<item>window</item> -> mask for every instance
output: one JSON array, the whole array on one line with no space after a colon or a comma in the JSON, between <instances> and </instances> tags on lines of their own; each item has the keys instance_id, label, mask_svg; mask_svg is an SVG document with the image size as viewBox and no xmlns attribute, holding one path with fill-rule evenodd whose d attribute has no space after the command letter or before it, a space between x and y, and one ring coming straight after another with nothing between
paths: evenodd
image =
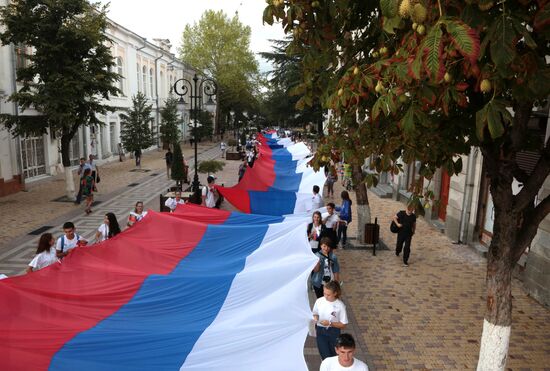
<instances>
[{"instance_id":1,"label":"window","mask_svg":"<svg viewBox=\"0 0 550 371\"><path fill-rule=\"evenodd\" d=\"M25 68L29 66L30 62L29 58L28 56L32 53L30 48L23 44L17 44L15 48L16 56L16 69Z\"/></svg>"},{"instance_id":2,"label":"window","mask_svg":"<svg viewBox=\"0 0 550 371\"><path fill-rule=\"evenodd\" d=\"M164 96L166 89L165 91L165 86L164 75L162 71L160 73L160 85L161 83L160 92L161 90L160 94L161 98L165 98L165 94Z\"/></svg>"},{"instance_id":3,"label":"window","mask_svg":"<svg viewBox=\"0 0 550 371\"><path fill-rule=\"evenodd\" d=\"M149 71L149 73L150 95L152 97L154 93L154 80L153 75L154 73L152 67Z\"/></svg>"},{"instance_id":4,"label":"window","mask_svg":"<svg viewBox=\"0 0 550 371\"><path fill-rule=\"evenodd\" d=\"M140 92L142 91L141 82L141 76L139 63L136 64L137 72L137 84L138 92Z\"/></svg>"},{"instance_id":5,"label":"window","mask_svg":"<svg viewBox=\"0 0 550 371\"><path fill-rule=\"evenodd\" d=\"M122 57L117 57L116 60L117 72L120 76L120 80L118 82L118 88L121 92L122 95L124 95L124 83L123 66L123 62Z\"/></svg>"},{"instance_id":6,"label":"window","mask_svg":"<svg viewBox=\"0 0 550 371\"><path fill-rule=\"evenodd\" d=\"M147 89L147 68L148 67L144 66L142 68L142 82L143 92L145 96L148 96Z\"/></svg>"}]
</instances>

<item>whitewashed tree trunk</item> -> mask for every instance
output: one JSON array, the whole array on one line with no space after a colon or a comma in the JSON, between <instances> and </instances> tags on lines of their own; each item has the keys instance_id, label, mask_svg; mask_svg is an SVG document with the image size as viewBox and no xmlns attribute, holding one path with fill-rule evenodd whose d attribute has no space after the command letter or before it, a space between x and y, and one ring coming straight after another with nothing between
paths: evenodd
<instances>
[{"instance_id":1,"label":"whitewashed tree trunk","mask_svg":"<svg viewBox=\"0 0 550 371\"><path fill-rule=\"evenodd\" d=\"M357 214L358 232L358 236L357 236L359 243L364 244L365 242L364 238L365 234L365 224L371 222L371 212L369 204L363 204L361 205L356 205Z\"/></svg>"},{"instance_id":2,"label":"whitewashed tree trunk","mask_svg":"<svg viewBox=\"0 0 550 371\"><path fill-rule=\"evenodd\" d=\"M480 353L477 367L477 371L504 371L505 369L511 331L511 326L501 326L492 324L485 319L483 326L483 330L481 342Z\"/></svg>"},{"instance_id":3,"label":"whitewashed tree trunk","mask_svg":"<svg viewBox=\"0 0 550 371\"><path fill-rule=\"evenodd\" d=\"M75 198L75 188L72 171L70 167L66 166L64 169L66 185L66 195L69 199L74 200Z\"/></svg>"}]
</instances>

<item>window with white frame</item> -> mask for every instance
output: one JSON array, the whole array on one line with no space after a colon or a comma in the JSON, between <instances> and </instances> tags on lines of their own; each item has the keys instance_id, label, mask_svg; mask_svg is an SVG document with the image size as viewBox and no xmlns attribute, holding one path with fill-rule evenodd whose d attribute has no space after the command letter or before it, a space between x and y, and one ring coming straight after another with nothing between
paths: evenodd
<instances>
[{"instance_id":1,"label":"window with white frame","mask_svg":"<svg viewBox=\"0 0 550 371\"><path fill-rule=\"evenodd\" d=\"M150 96L153 97L154 93L154 76L153 78L154 73L153 68L150 68L149 73L149 81L150 89L149 87L150 92Z\"/></svg>"},{"instance_id":2,"label":"window with white frame","mask_svg":"<svg viewBox=\"0 0 550 371\"><path fill-rule=\"evenodd\" d=\"M122 95L126 95L124 93L124 83L123 64L123 60L120 56L116 58L117 72L120 76L118 83L118 88L121 92Z\"/></svg>"},{"instance_id":3,"label":"window with white frame","mask_svg":"<svg viewBox=\"0 0 550 371\"><path fill-rule=\"evenodd\" d=\"M142 76L143 92L145 96L148 96L147 89L147 67L144 65L142 68Z\"/></svg>"},{"instance_id":4,"label":"window with white frame","mask_svg":"<svg viewBox=\"0 0 550 371\"><path fill-rule=\"evenodd\" d=\"M164 75L162 71L160 73L160 86L161 84L160 91L160 95L163 100L165 97L165 86L166 82L164 80Z\"/></svg>"},{"instance_id":5,"label":"window with white frame","mask_svg":"<svg viewBox=\"0 0 550 371\"><path fill-rule=\"evenodd\" d=\"M137 75L136 73L137 79L137 86L138 92L140 92L142 91L141 82L141 73L139 63L136 64L137 71Z\"/></svg>"}]
</instances>

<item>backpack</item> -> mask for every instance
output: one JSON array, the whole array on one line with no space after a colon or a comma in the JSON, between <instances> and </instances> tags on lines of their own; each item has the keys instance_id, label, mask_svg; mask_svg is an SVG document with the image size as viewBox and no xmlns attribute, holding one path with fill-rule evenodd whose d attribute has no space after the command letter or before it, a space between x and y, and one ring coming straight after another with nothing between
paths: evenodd
<instances>
[{"instance_id":1,"label":"backpack","mask_svg":"<svg viewBox=\"0 0 550 371\"><path fill-rule=\"evenodd\" d=\"M390 231L393 233L398 233L400 229L395 222L395 221L392 220L390 226Z\"/></svg>"},{"instance_id":2,"label":"backpack","mask_svg":"<svg viewBox=\"0 0 550 371\"><path fill-rule=\"evenodd\" d=\"M62 236L60 237L61 241L61 250L59 251L63 252L64 251L65 241L65 236ZM80 236L79 235L75 233L75 237L77 238L77 244L80 239Z\"/></svg>"}]
</instances>

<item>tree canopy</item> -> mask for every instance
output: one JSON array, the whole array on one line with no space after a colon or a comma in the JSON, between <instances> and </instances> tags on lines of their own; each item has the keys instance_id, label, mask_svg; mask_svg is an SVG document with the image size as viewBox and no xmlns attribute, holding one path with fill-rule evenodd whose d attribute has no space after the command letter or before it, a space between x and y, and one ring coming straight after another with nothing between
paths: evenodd
<instances>
[{"instance_id":1,"label":"tree canopy","mask_svg":"<svg viewBox=\"0 0 550 371\"><path fill-rule=\"evenodd\" d=\"M170 97L165 101L165 106L161 108L160 112L161 118L161 124L159 129L160 133L160 138L162 142L165 147L171 144L178 144L180 140L180 130L177 123L181 121L178 112L178 100L174 97Z\"/></svg>"},{"instance_id":2,"label":"tree canopy","mask_svg":"<svg viewBox=\"0 0 550 371\"><path fill-rule=\"evenodd\" d=\"M259 90L259 79L258 64L250 48L251 29L241 23L237 15L230 18L222 11L206 10L200 20L192 25L186 25L182 38L182 46L179 51L182 60L200 71L207 76L215 79L218 85L217 98L220 113L215 117L225 119L231 110L237 110L244 111L257 105L256 95Z\"/></svg>"},{"instance_id":3,"label":"tree canopy","mask_svg":"<svg viewBox=\"0 0 550 371\"><path fill-rule=\"evenodd\" d=\"M311 1L301 0L272 0L264 10L264 21L270 24L280 20L285 31L293 35L293 45L303 53L301 91L306 106L318 98L334 116L328 126L328 137L320 143L316 158L317 166L324 164L335 146L356 169L367 157L374 156L372 167L378 171L401 172L403 162L421 161L420 174L429 180L440 167L455 175L462 169L461 154L467 154L473 146L480 148L490 182L490 190L495 208L494 233L489 247L488 262L486 322L508 332L511 321L511 269L534 238L540 223L550 211L550 197L536 198L550 171L550 145L531 130L530 122L536 112L544 107L543 115L547 117L547 98L550 92L550 69L548 65L550 26L550 6L548 1L521 0L496 2L492 0L382 0L378 1L344 0ZM484 330L479 365L481 369L502 369L505 364L507 341L489 346ZM525 150L537 151L540 157L534 169L527 171L517 162L517 154ZM513 193L512 185L514 178L524 185L518 194ZM354 170L354 178L363 179L362 172ZM489 366L488 359L498 357L492 364L500 367ZM422 193L421 187L416 187L415 192Z\"/></svg>"},{"instance_id":4,"label":"tree canopy","mask_svg":"<svg viewBox=\"0 0 550 371\"><path fill-rule=\"evenodd\" d=\"M132 98L132 107L126 112L128 113L121 114L121 121L122 127L121 134L121 138L124 148L131 152L148 148L154 144L153 134L151 133L150 124L153 120L152 114L152 105L147 104L147 98L142 92L138 92L138 94Z\"/></svg>"}]
</instances>

